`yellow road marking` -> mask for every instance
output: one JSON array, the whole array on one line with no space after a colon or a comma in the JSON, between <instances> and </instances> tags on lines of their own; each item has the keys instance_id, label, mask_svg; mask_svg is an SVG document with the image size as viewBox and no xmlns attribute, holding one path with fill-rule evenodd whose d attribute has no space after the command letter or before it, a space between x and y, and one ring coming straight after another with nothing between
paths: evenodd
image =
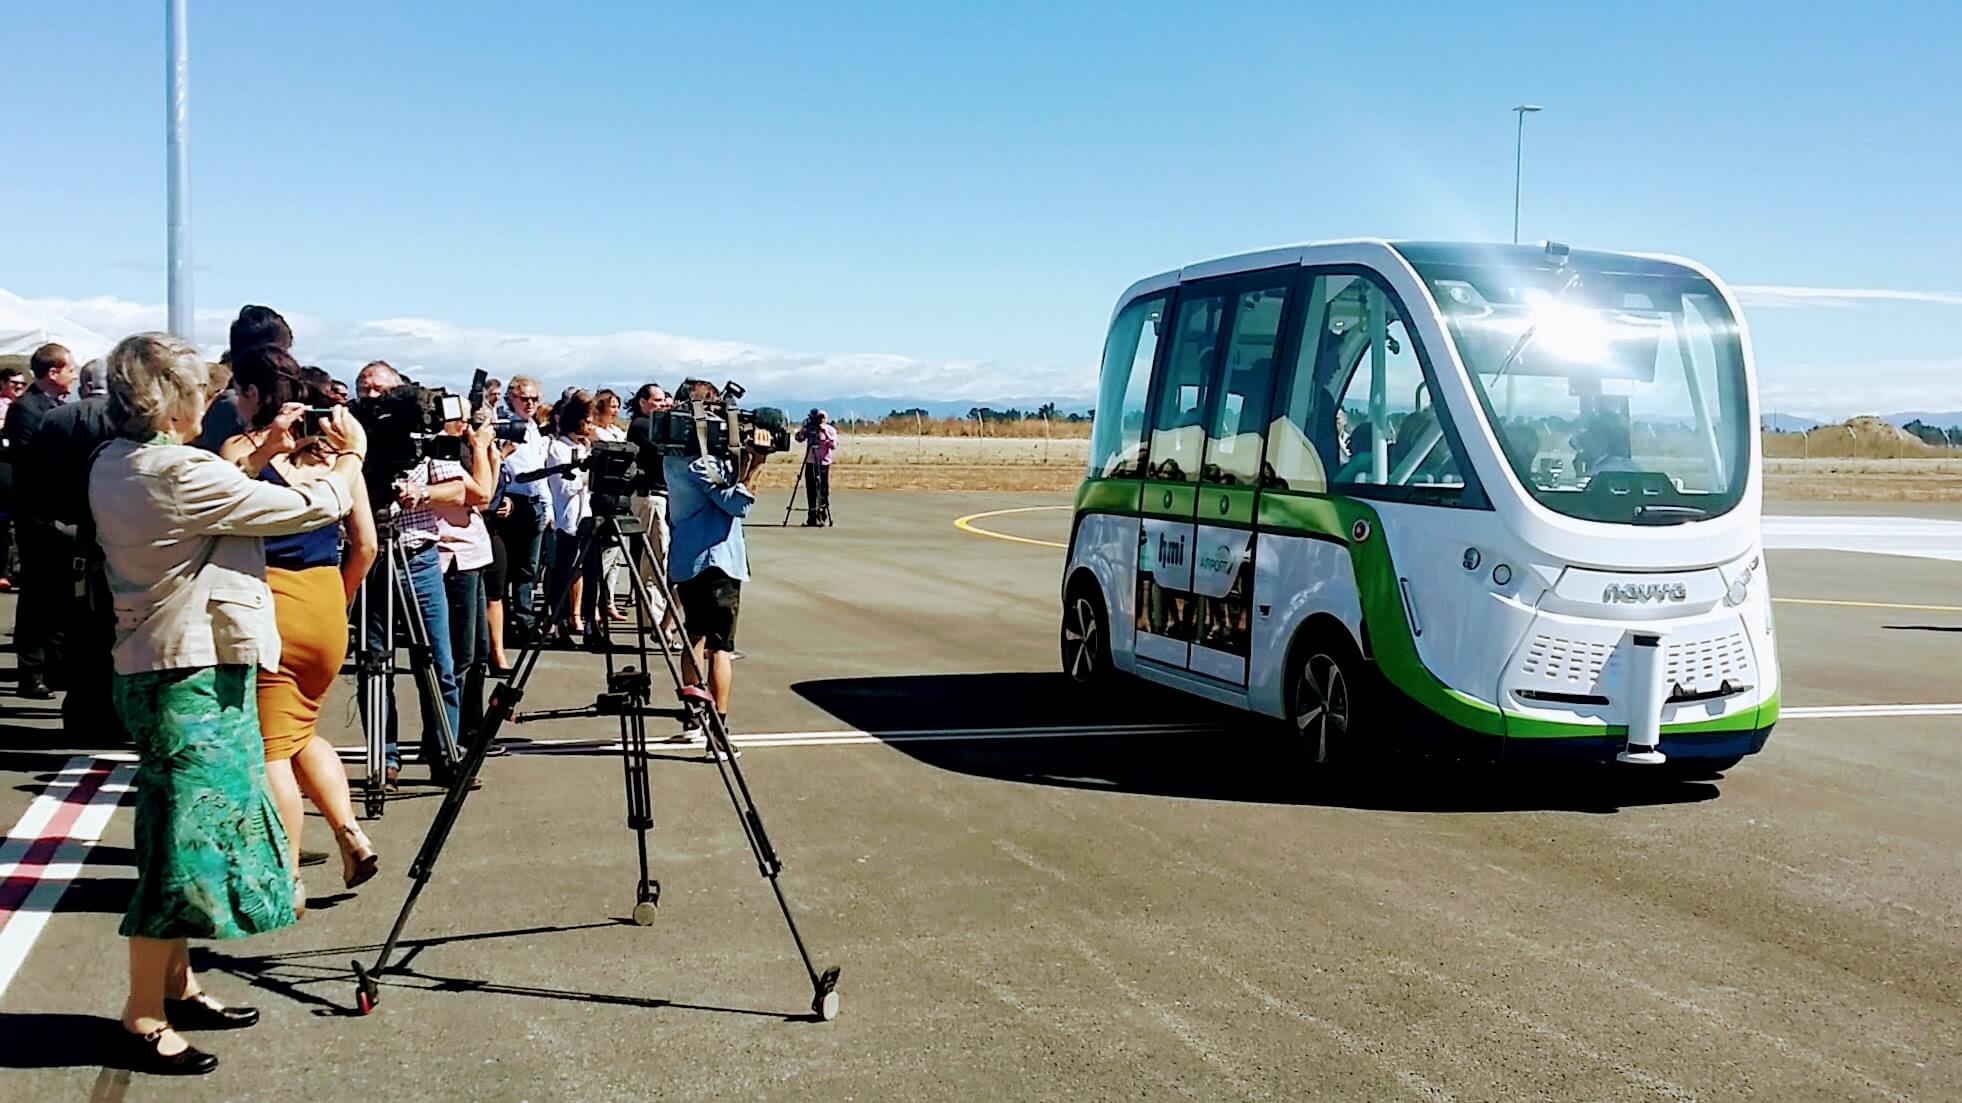
<instances>
[{"instance_id":1,"label":"yellow road marking","mask_svg":"<svg viewBox=\"0 0 1962 1103\"><path fill-rule=\"evenodd\" d=\"M957 518L952 522L957 529L971 534L1028 545L1065 550L1067 545L1060 542L1019 536L983 528L972 523L977 520L997 516L1074 508L1066 505L1045 505L978 512ZM1952 613L1962 613L1962 606L1801 598L1781 598L1773 598L1773 603L1830 607L1882 609L1908 611Z\"/></svg>"},{"instance_id":2,"label":"yellow road marking","mask_svg":"<svg viewBox=\"0 0 1962 1103\"><path fill-rule=\"evenodd\" d=\"M985 529L971 523L976 520L990 517L1040 511L1069 509L1074 507L1061 505L1022 507L980 512L963 516L953 521L954 526L959 530L973 534L1023 544L1058 549L1066 549L1067 545L1059 542L1019 536Z\"/></svg>"},{"instance_id":3,"label":"yellow road marking","mask_svg":"<svg viewBox=\"0 0 1962 1103\"><path fill-rule=\"evenodd\" d=\"M1774 603L1835 607L1886 609L1909 611L1962 613L1962 606L1856 601L1825 599L1789 598L1773 598Z\"/></svg>"}]
</instances>

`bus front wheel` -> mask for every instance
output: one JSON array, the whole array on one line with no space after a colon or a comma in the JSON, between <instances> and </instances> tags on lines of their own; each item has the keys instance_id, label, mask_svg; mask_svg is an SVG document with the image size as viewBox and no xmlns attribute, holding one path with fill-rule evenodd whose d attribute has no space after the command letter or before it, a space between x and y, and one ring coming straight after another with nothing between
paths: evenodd
<instances>
[{"instance_id":1,"label":"bus front wheel","mask_svg":"<svg viewBox=\"0 0 1962 1103\"><path fill-rule=\"evenodd\" d=\"M1077 685L1092 686L1107 681L1112 669L1108 625L1102 601L1094 586L1081 583L1071 588L1063 613L1061 633L1061 656L1064 672Z\"/></svg>"},{"instance_id":2,"label":"bus front wheel","mask_svg":"<svg viewBox=\"0 0 1962 1103\"><path fill-rule=\"evenodd\" d=\"M1342 760L1353 748L1351 737L1367 695L1360 657L1330 632L1318 632L1298 644L1289 677L1288 713L1294 745L1308 762L1319 766Z\"/></svg>"}]
</instances>

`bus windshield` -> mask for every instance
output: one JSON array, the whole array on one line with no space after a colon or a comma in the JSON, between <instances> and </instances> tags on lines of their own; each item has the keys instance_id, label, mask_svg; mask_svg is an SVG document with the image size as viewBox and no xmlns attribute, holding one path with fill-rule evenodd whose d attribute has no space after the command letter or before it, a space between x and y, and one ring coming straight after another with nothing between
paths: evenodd
<instances>
[{"instance_id":1,"label":"bus windshield","mask_svg":"<svg viewBox=\"0 0 1962 1103\"><path fill-rule=\"evenodd\" d=\"M1738 504L1749 476L1750 437L1743 357L1738 327L1713 284L1686 269L1651 262L1589 266L1578 256L1531 265L1418 263L1498 437L1501 450L1521 481L1539 502L1573 518L1623 524L1676 524L1717 516Z\"/></svg>"}]
</instances>

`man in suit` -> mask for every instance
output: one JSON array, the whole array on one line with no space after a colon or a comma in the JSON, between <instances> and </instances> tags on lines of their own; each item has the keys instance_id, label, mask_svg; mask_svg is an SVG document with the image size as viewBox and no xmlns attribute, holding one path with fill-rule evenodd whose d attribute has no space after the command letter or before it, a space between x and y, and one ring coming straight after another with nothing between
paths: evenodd
<instances>
[{"instance_id":1,"label":"man in suit","mask_svg":"<svg viewBox=\"0 0 1962 1103\"><path fill-rule=\"evenodd\" d=\"M15 496L28 506L17 520L23 590L16 616L16 640L19 658L19 694L25 698L43 700L53 697L47 675L61 671L63 629L73 600L75 580L73 573L74 543L33 506L38 500L29 489L33 475L16 479ZM77 381L77 366L68 348L51 342L36 349L29 360L34 382L8 409L3 431L10 453L17 461L24 457L47 416L68 399Z\"/></svg>"},{"instance_id":2,"label":"man in suit","mask_svg":"<svg viewBox=\"0 0 1962 1103\"><path fill-rule=\"evenodd\" d=\"M109 398L105 393L70 402L48 413L19 459L24 469L37 474L23 486L22 501L30 512L52 524L74 549L74 560L83 565L68 619L63 658L68 685L62 708L65 728L72 734L85 735L93 746L126 741L127 736L111 704L115 623L103 561L87 499L88 472L98 448L119 435L109 415Z\"/></svg>"}]
</instances>

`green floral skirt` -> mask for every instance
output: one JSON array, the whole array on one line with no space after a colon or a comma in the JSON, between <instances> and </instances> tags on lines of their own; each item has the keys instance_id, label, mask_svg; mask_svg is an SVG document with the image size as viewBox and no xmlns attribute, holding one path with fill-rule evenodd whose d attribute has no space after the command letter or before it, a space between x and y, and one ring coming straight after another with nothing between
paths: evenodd
<instances>
[{"instance_id":1,"label":"green floral skirt","mask_svg":"<svg viewBox=\"0 0 1962 1103\"><path fill-rule=\"evenodd\" d=\"M119 928L124 937L227 939L268 932L294 923L292 874L287 865L287 843L265 779L256 702L256 669L242 664L115 676L114 709L137 745L140 761L136 777L135 842L136 890Z\"/></svg>"}]
</instances>

